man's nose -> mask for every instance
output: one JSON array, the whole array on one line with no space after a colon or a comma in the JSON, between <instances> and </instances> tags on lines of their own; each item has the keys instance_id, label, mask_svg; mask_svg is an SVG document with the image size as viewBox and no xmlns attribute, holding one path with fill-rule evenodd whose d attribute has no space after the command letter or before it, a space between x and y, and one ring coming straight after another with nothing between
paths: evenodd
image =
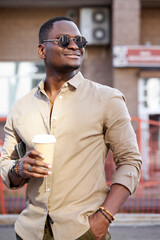
<instances>
[{"instance_id":1,"label":"man's nose","mask_svg":"<svg viewBox=\"0 0 160 240\"><path fill-rule=\"evenodd\" d=\"M79 49L79 48L75 42L74 39L70 39L70 44L69 42L68 48Z\"/></svg>"}]
</instances>

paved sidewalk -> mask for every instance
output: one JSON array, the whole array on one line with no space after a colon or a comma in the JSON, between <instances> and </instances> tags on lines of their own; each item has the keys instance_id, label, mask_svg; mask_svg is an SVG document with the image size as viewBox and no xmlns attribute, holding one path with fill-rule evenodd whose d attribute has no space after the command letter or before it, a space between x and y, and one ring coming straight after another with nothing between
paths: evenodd
<instances>
[{"instance_id":1,"label":"paved sidewalk","mask_svg":"<svg viewBox=\"0 0 160 240\"><path fill-rule=\"evenodd\" d=\"M114 226L146 226L160 225L160 214L136 214L128 213L130 214L123 213L125 214L116 214L116 220L111 224ZM160 238L158 239L160 240ZM160 226L159 227L160 229Z\"/></svg>"},{"instance_id":2,"label":"paved sidewalk","mask_svg":"<svg viewBox=\"0 0 160 240\"><path fill-rule=\"evenodd\" d=\"M130 214L124 213L126 214L116 214L116 219L112 224L112 226L134 226L144 226L160 225L160 214ZM13 214L8 214L4 215L0 215L0 225L13 225L15 222L18 216L19 215Z\"/></svg>"},{"instance_id":3,"label":"paved sidewalk","mask_svg":"<svg viewBox=\"0 0 160 240\"><path fill-rule=\"evenodd\" d=\"M111 238L112 236L111 240L160 240L160 228L159 224L158 226L152 225L154 226L149 225L151 226L120 226L114 227L114 226L110 228Z\"/></svg>"},{"instance_id":4,"label":"paved sidewalk","mask_svg":"<svg viewBox=\"0 0 160 240\"><path fill-rule=\"evenodd\" d=\"M110 227L110 231L112 238L111 240L160 240L160 225L156 226L152 225L154 226L114 226ZM0 240L16 240L13 225L0 225Z\"/></svg>"}]
</instances>

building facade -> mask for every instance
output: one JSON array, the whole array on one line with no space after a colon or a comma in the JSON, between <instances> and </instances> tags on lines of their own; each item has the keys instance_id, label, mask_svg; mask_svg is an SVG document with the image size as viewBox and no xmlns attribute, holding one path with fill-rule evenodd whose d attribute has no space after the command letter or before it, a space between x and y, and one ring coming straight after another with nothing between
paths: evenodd
<instances>
[{"instance_id":1,"label":"building facade","mask_svg":"<svg viewBox=\"0 0 160 240\"><path fill-rule=\"evenodd\" d=\"M15 99L15 91L18 97L22 95L37 83L35 80L33 84L33 79L38 81L43 76L44 70L42 63L37 54L38 36L38 32L41 25L44 21L56 16L69 16L73 18L80 28L85 28L85 24L81 26L84 15L80 12L87 10L98 11L97 20L99 23L99 28L105 30L105 25L103 25L103 17L107 24L107 38L106 42L102 43L103 32L97 32L95 37L98 42L89 44L86 49L86 55L81 70L85 77L97 82L117 88L124 93L127 100L127 105L131 116L139 116L143 118L159 119L160 112L158 109L160 105L159 93L160 89L160 65L145 65L140 62L135 65L116 66L113 62L114 56L113 51L116 46L127 46L130 48L134 46L144 47L148 46L151 48L160 46L160 0L92 0L66 0L37 0L33 1L29 0L0 0L0 30L1 34L0 41L0 55L1 71L0 82L1 86L0 94L2 99L10 99L5 111L2 109L0 115L5 116L10 107ZM157 89L154 112L149 106L153 103L149 102L153 93L149 90L154 88L157 85ZM88 28L94 30L94 19L92 17L89 21L87 16L86 24L90 21ZM107 10L107 18L103 16L104 10ZM5 81L7 77L9 82L9 88ZM32 77L32 84L27 79ZM9 68L13 76L9 75ZM3 95L6 88L7 94ZM10 65L14 62L14 67ZM23 85L23 90L19 87ZM27 76L23 73L27 72ZM21 77L20 79L16 74Z\"/></svg>"}]
</instances>

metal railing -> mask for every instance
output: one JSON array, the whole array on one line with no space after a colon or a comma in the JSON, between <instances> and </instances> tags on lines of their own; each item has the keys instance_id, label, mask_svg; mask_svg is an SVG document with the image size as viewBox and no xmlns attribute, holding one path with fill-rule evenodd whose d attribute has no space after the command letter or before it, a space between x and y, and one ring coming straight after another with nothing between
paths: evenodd
<instances>
[{"instance_id":1,"label":"metal railing","mask_svg":"<svg viewBox=\"0 0 160 240\"><path fill-rule=\"evenodd\" d=\"M122 207L121 206L120 212L131 213L160 213L160 122L150 120L148 121L140 119L137 117L132 117L132 123L136 134L139 147L140 151L142 155L143 163L142 174L141 179L136 192L131 196L128 199ZM0 213L3 214L16 213L20 213L25 207L25 192L26 186L20 189L16 190L9 190L2 182L0 177ZM105 165L106 177L107 184L111 185L110 184L112 175L115 170L115 166L113 160L112 154L113 153L109 152ZM1 127L0 132L0 148L3 142L3 137L1 140L1 136L5 136L2 132L3 131ZM0 122L4 124L6 119L2 118L4 119L0 119Z\"/></svg>"}]
</instances>

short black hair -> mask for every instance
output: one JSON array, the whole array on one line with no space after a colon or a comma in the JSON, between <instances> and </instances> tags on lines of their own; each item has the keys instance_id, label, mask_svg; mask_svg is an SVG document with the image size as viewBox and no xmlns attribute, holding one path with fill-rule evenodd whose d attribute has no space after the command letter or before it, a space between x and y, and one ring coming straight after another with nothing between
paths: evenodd
<instances>
[{"instance_id":1,"label":"short black hair","mask_svg":"<svg viewBox=\"0 0 160 240\"><path fill-rule=\"evenodd\" d=\"M42 44L44 40L46 40L48 37L48 35L50 31L53 27L53 24L58 21L70 21L74 22L71 18L63 16L58 16L60 17L56 17L51 19L46 22L40 27L39 34L39 44Z\"/></svg>"}]
</instances>

